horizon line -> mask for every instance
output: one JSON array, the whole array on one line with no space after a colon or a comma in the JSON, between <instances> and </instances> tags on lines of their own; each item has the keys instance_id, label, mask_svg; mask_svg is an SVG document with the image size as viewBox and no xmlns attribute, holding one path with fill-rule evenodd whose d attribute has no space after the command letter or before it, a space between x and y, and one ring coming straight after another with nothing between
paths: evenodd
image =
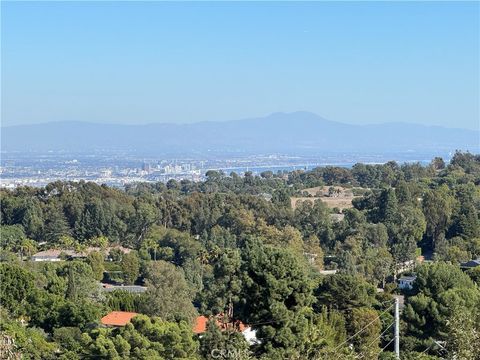
<instances>
[{"instance_id":1,"label":"horizon line","mask_svg":"<svg viewBox=\"0 0 480 360\"><path fill-rule=\"evenodd\" d=\"M5 125L1 124L0 128L8 128L34 126L38 126L55 124L72 123L96 125L129 126L140 127L144 126L161 125L187 126L189 125L209 123L222 123L237 122L253 120L261 120L269 118L276 115L284 115L305 114L312 115L323 121L346 125L363 127L367 126L386 125L394 124L401 125L411 125L420 126L428 128L437 128L450 129L480 132L480 126L476 129L469 128L453 127L435 124L425 124L417 122L399 121L358 124L338 121L328 119L311 111L303 110L297 110L299 111L285 112L278 111L266 114L268 115L245 118L225 120L204 120L188 122L156 122L138 123L106 122L99 122L84 120L64 120L50 121L35 123L28 123L12 125Z\"/></svg>"}]
</instances>

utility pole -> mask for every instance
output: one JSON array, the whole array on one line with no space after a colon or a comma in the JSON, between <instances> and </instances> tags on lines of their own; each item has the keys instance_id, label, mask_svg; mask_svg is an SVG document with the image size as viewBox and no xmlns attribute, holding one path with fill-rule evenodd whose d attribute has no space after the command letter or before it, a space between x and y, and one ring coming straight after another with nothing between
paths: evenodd
<instances>
[{"instance_id":1,"label":"utility pole","mask_svg":"<svg viewBox=\"0 0 480 360\"><path fill-rule=\"evenodd\" d=\"M400 324L399 305L399 301L398 297L395 297L395 319L394 340L394 347L395 355L396 359L400 359Z\"/></svg>"}]
</instances>

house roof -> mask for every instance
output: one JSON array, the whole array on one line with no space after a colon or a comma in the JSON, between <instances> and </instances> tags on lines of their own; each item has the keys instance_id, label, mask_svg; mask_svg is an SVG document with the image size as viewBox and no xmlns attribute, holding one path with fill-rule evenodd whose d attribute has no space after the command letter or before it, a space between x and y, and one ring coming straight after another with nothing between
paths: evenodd
<instances>
[{"instance_id":1,"label":"house roof","mask_svg":"<svg viewBox=\"0 0 480 360\"><path fill-rule=\"evenodd\" d=\"M403 276L399 278L399 282L400 280L407 281L414 281L416 280L416 276L414 275L412 276Z\"/></svg>"},{"instance_id":2,"label":"house roof","mask_svg":"<svg viewBox=\"0 0 480 360\"><path fill-rule=\"evenodd\" d=\"M248 327L239 320L235 320L229 323L225 323L221 321L222 315L220 314L215 316L216 324L222 331L229 329L234 329L240 332L242 332ZM205 316L200 316L196 318L196 319L193 331L195 334L199 334L204 333L207 329L207 325L209 318Z\"/></svg>"},{"instance_id":3,"label":"house roof","mask_svg":"<svg viewBox=\"0 0 480 360\"><path fill-rule=\"evenodd\" d=\"M119 245L112 245L114 246L110 246L103 249L99 247L88 247L86 250L87 253L94 252L92 251L104 252L109 255L111 251L115 249L120 250L122 253L127 254L131 252L132 250Z\"/></svg>"},{"instance_id":4,"label":"house roof","mask_svg":"<svg viewBox=\"0 0 480 360\"><path fill-rule=\"evenodd\" d=\"M31 257L38 258L58 258L62 252L63 253L70 257L86 257L90 253L94 251L100 251L100 252L104 251L109 254L113 249L119 249L122 253L127 254L132 250L130 249L116 245L117 246L108 247L103 250L98 247L89 247L84 250L86 251L79 252L72 250L51 249L38 252Z\"/></svg>"},{"instance_id":5,"label":"house roof","mask_svg":"<svg viewBox=\"0 0 480 360\"><path fill-rule=\"evenodd\" d=\"M197 334L205 332L207 327L208 318L204 316L200 316L198 318L197 316L195 323L194 328L193 330L195 334Z\"/></svg>"},{"instance_id":6,"label":"house roof","mask_svg":"<svg viewBox=\"0 0 480 360\"><path fill-rule=\"evenodd\" d=\"M473 260L471 260L467 262L461 264L461 267L475 267L480 266L480 257L479 259Z\"/></svg>"},{"instance_id":7,"label":"house roof","mask_svg":"<svg viewBox=\"0 0 480 360\"><path fill-rule=\"evenodd\" d=\"M33 255L32 257L37 258L57 258L63 253L71 257L81 257L86 255L84 253L80 253L73 250L50 249L50 250L41 251Z\"/></svg>"},{"instance_id":8,"label":"house roof","mask_svg":"<svg viewBox=\"0 0 480 360\"><path fill-rule=\"evenodd\" d=\"M334 275L339 271L336 269L332 269L334 270L319 270L320 274L327 275Z\"/></svg>"},{"instance_id":9,"label":"house roof","mask_svg":"<svg viewBox=\"0 0 480 360\"><path fill-rule=\"evenodd\" d=\"M53 257L51 258L57 257L60 255L61 251L60 250L50 249L52 250L41 251L31 256L34 257Z\"/></svg>"},{"instance_id":10,"label":"house roof","mask_svg":"<svg viewBox=\"0 0 480 360\"><path fill-rule=\"evenodd\" d=\"M101 323L104 325L113 326L124 326L134 317L138 314L134 312L112 311L112 312L108 314L101 319Z\"/></svg>"},{"instance_id":11,"label":"house roof","mask_svg":"<svg viewBox=\"0 0 480 360\"><path fill-rule=\"evenodd\" d=\"M116 285L101 283L101 288L106 292L112 292L116 290L121 290L126 291L132 293L142 293L146 291L148 287L136 285Z\"/></svg>"}]
</instances>

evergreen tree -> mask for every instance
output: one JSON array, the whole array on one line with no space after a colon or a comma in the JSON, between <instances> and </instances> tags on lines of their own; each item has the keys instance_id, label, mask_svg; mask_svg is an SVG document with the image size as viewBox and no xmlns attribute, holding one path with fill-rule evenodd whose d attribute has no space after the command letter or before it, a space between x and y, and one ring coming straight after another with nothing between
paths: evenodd
<instances>
[{"instance_id":1,"label":"evergreen tree","mask_svg":"<svg viewBox=\"0 0 480 360\"><path fill-rule=\"evenodd\" d=\"M102 252L94 251L93 251L88 254L87 258L87 262L90 266L92 269L93 274L95 279L99 281L103 279L104 265L104 255Z\"/></svg>"},{"instance_id":2,"label":"evergreen tree","mask_svg":"<svg viewBox=\"0 0 480 360\"><path fill-rule=\"evenodd\" d=\"M139 275L140 269L140 264L138 256L135 251L132 251L127 254L123 255L121 262L121 267L123 274L124 282L129 285L134 283L137 279Z\"/></svg>"},{"instance_id":3,"label":"evergreen tree","mask_svg":"<svg viewBox=\"0 0 480 360\"><path fill-rule=\"evenodd\" d=\"M313 301L312 290L312 285L305 268L301 266L297 258L287 251L264 246L257 240L249 239L246 244L243 254L243 265L242 269L244 286L243 297L241 301L241 319L248 324L252 324L257 330L257 336L260 341L259 348L261 352L276 354L279 348L285 355L301 346L301 341L307 328L307 314Z\"/></svg>"},{"instance_id":4,"label":"evergreen tree","mask_svg":"<svg viewBox=\"0 0 480 360\"><path fill-rule=\"evenodd\" d=\"M148 289L143 295L140 310L145 314L152 316L157 316L167 321L175 321L184 320L192 324L197 314L192 302L193 298L193 291L188 285L181 269L177 269L174 265L163 261L156 261L149 264L146 271L145 280Z\"/></svg>"}]
</instances>

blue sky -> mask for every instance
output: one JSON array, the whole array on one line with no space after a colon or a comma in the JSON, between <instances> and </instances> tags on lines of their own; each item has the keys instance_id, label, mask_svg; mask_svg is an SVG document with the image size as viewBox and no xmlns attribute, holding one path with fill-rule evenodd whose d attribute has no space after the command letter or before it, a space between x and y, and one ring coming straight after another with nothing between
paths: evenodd
<instances>
[{"instance_id":1,"label":"blue sky","mask_svg":"<svg viewBox=\"0 0 480 360\"><path fill-rule=\"evenodd\" d=\"M69 120L98 122L129 123L215 121L261 116L274 112L311 111L331 120L353 123L372 123L402 121L468 128L479 128L479 22L480 4L476 2L360 2L254 3L72 2L29 3L21 2L2 2L2 125Z\"/></svg>"}]
</instances>

